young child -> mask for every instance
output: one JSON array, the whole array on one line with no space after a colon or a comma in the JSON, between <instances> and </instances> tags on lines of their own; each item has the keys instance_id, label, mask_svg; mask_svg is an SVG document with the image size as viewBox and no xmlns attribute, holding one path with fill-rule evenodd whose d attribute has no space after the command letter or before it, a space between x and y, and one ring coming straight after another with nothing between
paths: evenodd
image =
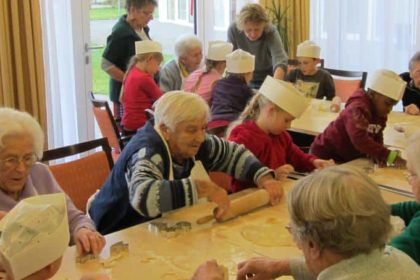
<instances>
[{"instance_id":1,"label":"young child","mask_svg":"<svg viewBox=\"0 0 420 280\"><path fill-rule=\"evenodd\" d=\"M147 40L145 41L139 41L135 42L136 55L131 59L126 76L123 83L123 88L122 101L124 110L122 119L123 133L126 135L134 134L136 130L142 127L147 120L145 110L151 108L153 103L163 94L155 82L153 77L159 70L159 66L163 60L162 49L161 45L157 42Z\"/></svg>"},{"instance_id":2,"label":"young child","mask_svg":"<svg viewBox=\"0 0 420 280\"><path fill-rule=\"evenodd\" d=\"M227 76L224 78L217 81L213 89L212 98L211 115L211 119L208 126L209 132L219 135L223 134L229 123L237 119L246 106L249 100L253 95L253 91L248 85L252 78L255 65L255 57L249 53L240 49L238 49L226 56L226 64ZM220 126L224 125L223 131L212 131L213 125Z\"/></svg>"},{"instance_id":3,"label":"young child","mask_svg":"<svg viewBox=\"0 0 420 280\"><path fill-rule=\"evenodd\" d=\"M268 75L258 92L252 99L240 118L241 124L233 128L228 139L238 143L243 144L265 165L275 170L276 176L278 179L286 177L288 173L295 169L304 172L334 164L334 162L325 160L317 159L315 156L306 154L295 145L286 129L290 127L292 121L303 113L309 104L307 98L303 97L301 93L289 83L275 79ZM238 181L233 181L231 188L233 192L238 191L249 185Z\"/></svg>"},{"instance_id":4,"label":"young child","mask_svg":"<svg viewBox=\"0 0 420 280\"><path fill-rule=\"evenodd\" d=\"M225 70L226 66L226 55L232 52L233 44L221 41L211 41L209 43L207 56L205 60L205 68L196 70L192 73L184 80L183 89L186 91L198 94L211 106L212 89L215 82L221 78Z\"/></svg>"},{"instance_id":5,"label":"young child","mask_svg":"<svg viewBox=\"0 0 420 280\"><path fill-rule=\"evenodd\" d=\"M368 91L366 92L362 89L357 90L348 100L345 108L340 114L336 120L330 123L323 133L317 136L311 146L311 153L321 158L331 158L340 163L347 162L360 157L369 157L382 164L393 164L399 167L405 165L405 161L399 156L397 151L392 151L383 146L383 131L386 125L387 117L396 103L400 100L405 89L406 84L395 72L388 70L378 70L373 75L368 85Z\"/></svg>"},{"instance_id":6,"label":"young child","mask_svg":"<svg viewBox=\"0 0 420 280\"><path fill-rule=\"evenodd\" d=\"M285 80L293 83L300 91L304 93L306 97L321 99L325 98L328 100L332 100L335 95L335 89L333 79L329 72L323 69L318 69L317 65L320 63L320 47L311 41L307 40L299 44L297 48L297 56L299 63L299 67L287 74Z\"/></svg>"}]
</instances>

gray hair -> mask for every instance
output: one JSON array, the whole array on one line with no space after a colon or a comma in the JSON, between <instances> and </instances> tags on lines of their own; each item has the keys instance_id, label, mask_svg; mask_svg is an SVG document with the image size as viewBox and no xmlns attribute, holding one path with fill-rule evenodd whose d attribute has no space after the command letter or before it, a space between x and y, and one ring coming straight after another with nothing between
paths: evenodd
<instances>
[{"instance_id":1,"label":"gray hair","mask_svg":"<svg viewBox=\"0 0 420 280\"><path fill-rule=\"evenodd\" d=\"M191 121L199 119L205 119L207 122L210 114L208 105L204 99L198 95L182 91L171 91L166 93L156 102L154 115L155 121L155 125L166 124L173 132L179 123L186 121Z\"/></svg>"},{"instance_id":2,"label":"gray hair","mask_svg":"<svg viewBox=\"0 0 420 280\"><path fill-rule=\"evenodd\" d=\"M38 121L29 114L25 112L19 111L11 108L1 107L0 110L0 150L4 149L4 138L8 136L20 136L28 134L32 137L33 141L33 150L36 155L39 159L42 158L43 151L44 147L44 134L42 129Z\"/></svg>"},{"instance_id":3,"label":"gray hair","mask_svg":"<svg viewBox=\"0 0 420 280\"><path fill-rule=\"evenodd\" d=\"M244 25L248 22L260 23L264 24L264 28L266 29L270 24L270 20L267 14L262 6L258 4L254 3L250 3L250 4L245 5L241 10L239 14L236 19L236 25L238 29L242 31L244 27Z\"/></svg>"},{"instance_id":4,"label":"gray hair","mask_svg":"<svg viewBox=\"0 0 420 280\"><path fill-rule=\"evenodd\" d=\"M125 6L127 11L131 8L129 7L134 7L138 9L140 9L148 5L152 5L156 7L158 4L156 0L126 0L126 2Z\"/></svg>"},{"instance_id":5,"label":"gray hair","mask_svg":"<svg viewBox=\"0 0 420 280\"><path fill-rule=\"evenodd\" d=\"M363 253L368 253L375 249L384 248L391 230L390 217L390 209L383 199L376 183L361 170L354 167L344 166L334 166L316 172L302 179L292 188L287 197L289 213L293 224L296 228L293 232L296 240L311 240L322 249L329 249L341 255L349 257Z\"/></svg>"},{"instance_id":6,"label":"gray hair","mask_svg":"<svg viewBox=\"0 0 420 280\"><path fill-rule=\"evenodd\" d=\"M411 72L414 63L420 62L420 51L419 51L415 53L411 58L409 62L409 69Z\"/></svg>"},{"instance_id":7,"label":"gray hair","mask_svg":"<svg viewBox=\"0 0 420 280\"><path fill-rule=\"evenodd\" d=\"M409 138L407 148L406 146L405 152L407 156L408 161L410 162L413 167L415 172L419 175L420 173L420 132L416 132L414 135Z\"/></svg>"},{"instance_id":8,"label":"gray hair","mask_svg":"<svg viewBox=\"0 0 420 280\"><path fill-rule=\"evenodd\" d=\"M198 47L202 49L202 44L198 37L196 35L190 34L184 34L180 36L179 36L175 42L175 54L177 58L184 57L188 54L189 51L193 49Z\"/></svg>"}]
</instances>

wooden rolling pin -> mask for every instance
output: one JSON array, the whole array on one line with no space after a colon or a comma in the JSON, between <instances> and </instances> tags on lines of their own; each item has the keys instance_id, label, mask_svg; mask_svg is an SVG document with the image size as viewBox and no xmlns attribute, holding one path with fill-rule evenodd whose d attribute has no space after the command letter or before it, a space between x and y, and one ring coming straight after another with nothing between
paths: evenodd
<instances>
[{"instance_id":1,"label":"wooden rolling pin","mask_svg":"<svg viewBox=\"0 0 420 280\"><path fill-rule=\"evenodd\" d=\"M218 219L218 222L223 222L234 218L240 215L245 214L265 205L269 204L270 201L268 192L263 189L259 189L254 192L248 194L238 198L231 201L229 211L220 219ZM197 224L203 224L213 219L215 215L210 215L199 218L197 221Z\"/></svg>"}]
</instances>

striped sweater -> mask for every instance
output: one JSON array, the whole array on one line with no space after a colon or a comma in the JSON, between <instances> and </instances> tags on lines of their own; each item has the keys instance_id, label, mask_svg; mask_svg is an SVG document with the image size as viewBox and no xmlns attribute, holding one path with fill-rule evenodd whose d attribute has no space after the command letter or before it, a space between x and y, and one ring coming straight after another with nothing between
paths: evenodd
<instances>
[{"instance_id":1,"label":"striped sweater","mask_svg":"<svg viewBox=\"0 0 420 280\"><path fill-rule=\"evenodd\" d=\"M173 180L170 180L170 154L165 145L163 140L155 130L151 123L147 123L130 141L123 151L107 180L92 203L89 213L100 232L105 234L156 218L165 212L182 207L195 204L198 200L196 188L193 181L189 176L195 160L200 160L207 171L218 171L225 172L234 177L243 181L255 182L262 176L272 171L264 166L243 146L208 135L199 150L195 158L187 159L183 165L173 165Z\"/></svg>"}]
</instances>

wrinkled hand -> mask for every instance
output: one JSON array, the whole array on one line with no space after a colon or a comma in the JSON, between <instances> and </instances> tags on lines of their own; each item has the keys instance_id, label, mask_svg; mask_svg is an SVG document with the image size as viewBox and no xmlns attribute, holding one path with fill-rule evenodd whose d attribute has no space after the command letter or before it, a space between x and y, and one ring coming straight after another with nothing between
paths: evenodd
<instances>
[{"instance_id":1,"label":"wrinkled hand","mask_svg":"<svg viewBox=\"0 0 420 280\"><path fill-rule=\"evenodd\" d=\"M5 216L6 216L8 212L6 211L0 211L0 220Z\"/></svg>"},{"instance_id":2,"label":"wrinkled hand","mask_svg":"<svg viewBox=\"0 0 420 280\"><path fill-rule=\"evenodd\" d=\"M102 250L106 243L105 238L98 232L88 228L80 228L76 233L74 237L77 249L79 255L82 255L88 253L93 253L94 255L98 255Z\"/></svg>"},{"instance_id":3,"label":"wrinkled hand","mask_svg":"<svg viewBox=\"0 0 420 280\"><path fill-rule=\"evenodd\" d=\"M221 218L226 214L229 209L230 204L230 200L226 190L220 187L213 182L208 180L204 180L194 179L197 186L198 197L207 197L208 200L217 204L217 208L214 214L216 219L217 220Z\"/></svg>"},{"instance_id":4,"label":"wrinkled hand","mask_svg":"<svg viewBox=\"0 0 420 280\"><path fill-rule=\"evenodd\" d=\"M262 257L257 258L252 258L246 261L239 263L238 266L237 280L244 280L248 279L257 280L274 279L282 275L290 275L290 265L288 260L276 260L268 258Z\"/></svg>"},{"instance_id":5,"label":"wrinkled hand","mask_svg":"<svg viewBox=\"0 0 420 280\"><path fill-rule=\"evenodd\" d=\"M279 180L286 179L289 173L294 171L294 167L293 166L289 164L286 164L279 167L274 171L276 176L276 179Z\"/></svg>"},{"instance_id":6,"label":"wrinkled hand","mask_svg":"<svg viewBox=\"0 0 420 280\"><path fill-rule=\"evenodd\" d=\"M414 104L411 104L405 107L405 112L408 114L412 115L416 115L420 114L420 111L418 107Z\"/></svg>"},{"instance_id":7,"label":"wrinkled hand","mask_svg":"<svg viewBox=\"0 0 420 280\"><path fill-rule=\"evenodd\" d=\"M273 179L270 175L266 175L268 176L265 176L259 180L258 185L260 188L264 188L269 194L270 200L271 205L275 205L279 203L281 198L283 195L283 189L282 184L280 181Z\"/></svg>"},{"instance_id":8,"label":"wrinkled hand","mask_svg":"<svg viewBox=\"0 0 420 280\"><path fill-rule=\"evenodd\" d=\"M219 267L219 266L215 260L209 260L199 266L195 272L191 280L225 280L223 268Z\"/></svg>"},{"instance_id":9,"label":"wrinkled hand","mask_svg":"<svg viewBox=\"0 0 420 280\"><path fill-rule=\"evenodd\" d=\"M322 169L331 166L335 165L335 164L334 160L331 159L329 160L315 159L313 162L314 167L317 169Z\"/></svg>"}]
</instances>

